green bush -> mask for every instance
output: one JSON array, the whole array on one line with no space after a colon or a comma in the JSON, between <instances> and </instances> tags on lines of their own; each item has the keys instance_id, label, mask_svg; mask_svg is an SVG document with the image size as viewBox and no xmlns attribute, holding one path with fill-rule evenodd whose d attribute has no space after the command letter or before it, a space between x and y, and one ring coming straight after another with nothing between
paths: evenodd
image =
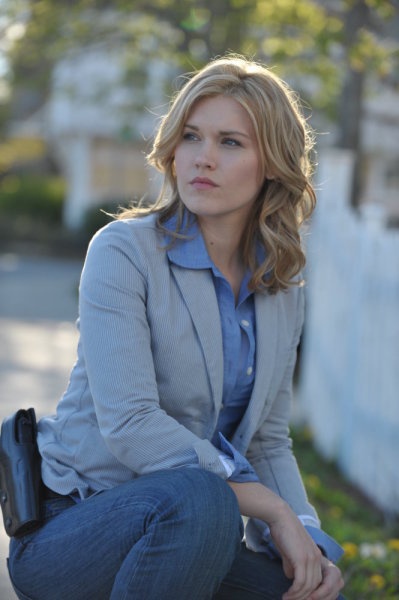
<instances>
[{"instance_id":1,"label":"green bush","mask_svg":"<svg viewBox=\"0 0 399 600\"><path fill-rule=\"evenodd\" d=\"M61 224L62 220L62 214L65 195L65 183L62 178L53 176L47 176L10 174L3 177L0 181L0 215L13 219L26 218L30 220L36 220L53 224Z\"/></svg>"},{"instance_id":2,"label":"green bush","mask_svg":"<svg viewBox=\"0 0 399 600\"><path fill-rule=\"evenodd\" d=\"M109 200L92 207L91 207L86 211L82 228L84 236L89 239L101 228L114 219L112 215L117 214L121 203L116 201Z\"/></svg>"}]
</instances>

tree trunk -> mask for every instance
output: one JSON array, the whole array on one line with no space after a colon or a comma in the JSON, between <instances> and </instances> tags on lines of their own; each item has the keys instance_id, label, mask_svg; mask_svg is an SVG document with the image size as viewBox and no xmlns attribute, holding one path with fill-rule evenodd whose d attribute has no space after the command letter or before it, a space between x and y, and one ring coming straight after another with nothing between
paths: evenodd
<instances>
[{"instance_id":1,"label":"tree trunk","mask_svg":"<svg viewBox=\"0 0 399 600\"><path fill-rule=\"evenodd\" d=\"M347 70L339 106L339 134L338 145L342 148L352 150L355 155L351 200L352 206L358 206L361 193L361 175L362 153L361 126L363 105L365 74L364 70L356 70L351 66L350 53L352 48L358 40L358 34L361 29L370 25L370 12L365 0L356 0L346 14L344 34L344 44L347 54Z\"/></svg>"}]
</instances>

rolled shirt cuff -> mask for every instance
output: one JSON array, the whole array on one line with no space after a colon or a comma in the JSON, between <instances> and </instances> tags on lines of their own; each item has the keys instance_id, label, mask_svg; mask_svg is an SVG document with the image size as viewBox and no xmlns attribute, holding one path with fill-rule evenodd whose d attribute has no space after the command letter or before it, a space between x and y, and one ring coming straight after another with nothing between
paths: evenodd
<instances>
[{"instance_id":1,"label":"rolled shirt cuff","mask_svg":"<svg viewBox=\"0 0 399 600\"><path fill-rule=\"evenodd\" d=\"M226 471L228 480L239 483L252 482L258 482L259 479L251 465L245 457L236 450L232 444L228 442L224 436L219 431L219 445L218 449L221 451L219 457Z\"/></svg>"},{"instance_id":2,"label":"rolled shirt cuff","mask_svg":"<svg viewBox=\"0 0 399 600\"><path fill-rule=\"evenodd\" d=\"M320 549L324 556L334 563L336 563L341 558L344 553L343 548L330 536L320 528L312 525L304 524L305 528L315 543ZM269 528L266 524L262 537L262 547L264 552L271 558L281 558L280 554L275 545L271 537ZM302 522L306 519L314 519L310 516L301 515L300 519Z\"/></svg>"}]
</instances>

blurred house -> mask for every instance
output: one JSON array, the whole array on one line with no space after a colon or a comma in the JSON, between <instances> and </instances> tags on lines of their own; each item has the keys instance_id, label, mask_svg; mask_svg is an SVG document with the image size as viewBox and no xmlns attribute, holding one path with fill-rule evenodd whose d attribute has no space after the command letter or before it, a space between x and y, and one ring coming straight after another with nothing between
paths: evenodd
<instances>
[{"instance_id":1,"label":"blurred house","mask_svg":"<svg viewBox=\"0 0 399 600\"><path fill-rule=\"evenodd\" d=\"M59 168L67 183L67 194L64 213L64 224L71 229L78 229L83 223L87 211L95 206L108 208L113 205L126 205L143 197L153 197L157 194L156 174L146 166L145 155L148 150L157 120L165 107L165 87L176 72L173 63L166 64L160 59L145 64L145 78L140 71L129 86L125 81L124 67L120 48L114 50L98 45L66 57L58 63L54 69L50 96L43 105L26 118L14 121L11 130L12 136L25 139L41 139L45 141L52 162Z\"/></svg>"},{"instance_id":2,"label":"blurred house","mask_svg":"<svg viewBox=\"0 0 399 600\"><path fill-rule=\"evenodd\" d=\"M47 106L47 126L46 135L68 181L68 193L64 216L65 224L72 229L80 226L86 210L91 206L119 202L127 204L142 197L155 194L153 180L155 173L150 174L145 162L145 154L149 147L157 117L154 112L165 100L164 91L165 83L171 75L171 67L159 60L146 65L146 77L132 83L131 87L124 83L123 65L119 53L98 47L61 61L54 70L53 87Z\"/></svg>"}]
</instances>

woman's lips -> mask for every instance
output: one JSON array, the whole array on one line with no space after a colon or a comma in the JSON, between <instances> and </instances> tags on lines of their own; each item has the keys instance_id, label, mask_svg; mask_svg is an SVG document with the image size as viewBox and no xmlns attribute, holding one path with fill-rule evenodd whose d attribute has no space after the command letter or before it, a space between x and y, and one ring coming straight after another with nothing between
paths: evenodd
<instances>
[{"instance_id":1,"label":"woman's lips","mask_svg":"<svg viewBox=\"0 0 399 600\"><path fill-rule=\"evenodd\" d=\"M215 188L213 187L218 187L216 183L209 179L207 178L197 177L190 181L190 185L192 185L196 190Z\"/></svg>"}]
</instances>

